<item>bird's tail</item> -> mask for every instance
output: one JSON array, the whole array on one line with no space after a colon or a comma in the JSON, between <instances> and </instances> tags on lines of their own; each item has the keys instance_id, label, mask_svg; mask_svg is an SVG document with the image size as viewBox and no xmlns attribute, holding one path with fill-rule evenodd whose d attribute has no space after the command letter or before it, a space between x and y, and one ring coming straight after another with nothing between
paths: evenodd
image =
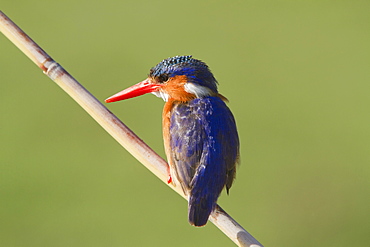
<instances>
[{"instance_id":1,"label":"bird's tail","mask_svg":"<svg viewBox=\"0 0 370 247\"><path fill-rule=\"evenodd\" d=\"M190 224L197 227L203 226L207 223L209 216L215 207L218 198L225 184L226 175L225 177L220 174L225 174L219 169L214 169L214 167L207 167L203 165L199 165L197 169L196 173L192 180L190 184L191 188L189 199L188 210L188 219Z\"/></svg>"},{"instance_id":2,"label":"bird's tail","mask_svg":"<svg viewBox=\"0 0 370 247\"><path fill-rule=\"evenodd\" d=\"M191 193L189 198L188 213L188 219L190 224L198 227L203 226L207 223L209 216L215 207L218 196L218 192L217 195L213 194L209 194L199 193L200 192L201 191L197 191L198 193L192 193Z\"/></svg>"},{"instance_id":3,"label":"bird's tail","mask_svg":"<svg viewBox=\"0 0 370 247\"><path fill-rule=\"evenodd\" d=\"M198 200L201 198L196 198L192 195L189 200L188 215L188 219L190 224L198 227L203 226L207 223L209 216L212 211L214 206L212 202L204 201L201 199L202 200Z\"/></svg>"}]
</instances>

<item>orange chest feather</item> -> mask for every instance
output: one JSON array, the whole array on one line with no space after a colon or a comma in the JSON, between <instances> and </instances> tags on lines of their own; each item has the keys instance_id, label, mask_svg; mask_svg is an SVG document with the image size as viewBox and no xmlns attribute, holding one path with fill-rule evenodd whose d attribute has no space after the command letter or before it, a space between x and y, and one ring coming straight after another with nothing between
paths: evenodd
<instances>
[{"instance_id":1,"label":"orange chest feather","mask_svg":"<svg viewBox=\"0 0 370 247\"><path fill-rule=\"evenodd\" d=\"M171 110L173 106L174 102L175 101L170 99L165 105L163 110L162 117L163 123L162 121L162 126L164 145L166 154L170 167L174 164L172 164L172 160L170 157L170 120Z\"/></svg>"},{"instance_id":2,"label":"orange chest feather","mask_svg":"<svg viewBox=\"0 0 370 247\"><path fill-rule=\"evenodd\" d=\"M172 160L170 157L170 119L171 111L174 105L181 102L185 103L197 97L193 94L186 92L184 86L187 82L187 76L176 76L171 78L162 86L161 90L168 94L168 100L165 104L162 115L163 123L162 121L163 129L163 135L165 150L169 164L172 166Z\"/></svg>"}]
</instances>

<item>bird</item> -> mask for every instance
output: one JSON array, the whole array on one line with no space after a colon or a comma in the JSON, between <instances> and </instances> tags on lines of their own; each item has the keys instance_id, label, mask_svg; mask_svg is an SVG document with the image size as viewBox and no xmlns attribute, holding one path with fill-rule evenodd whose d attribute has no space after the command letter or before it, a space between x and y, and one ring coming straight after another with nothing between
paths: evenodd
<instances>
[{"instance_id":1,"label":"bird","mask_svg":"<svg viewBox=\"0 0 370 247\"><path fill-rule=\"evenodd\" d=\"M227 98L218 93L218 83L208 66L205 62L194 58L190 55L171 57L163 60L151 69L147 79L124 90L106 99L105 103L114 102L139 96L144 94L151 93L163 99L165 103L162 114L163 135L165 151L169 165L169 176L168 183L181 187L184 193L188 198L188 220L191 225L198 227L206 225L210 215L216 206L219 195L226 186L227 195L235 178L236 168L239 161L239 139L235 120L232 113L226 104Z\"/></svg>"}]
</instances>

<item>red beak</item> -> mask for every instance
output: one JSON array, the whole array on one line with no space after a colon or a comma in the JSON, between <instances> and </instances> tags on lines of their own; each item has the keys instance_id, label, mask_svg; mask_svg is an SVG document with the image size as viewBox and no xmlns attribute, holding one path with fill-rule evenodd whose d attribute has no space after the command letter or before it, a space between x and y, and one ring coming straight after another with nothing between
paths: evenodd
<instances>
[{"instance_id":1,"label":"red beak","mask_svg":"<svg viewBox=\"0 0 370 247\"><path fill-rule=\"evenodd\" d=\"M153 92L158 90L162 85L160 84L152 83L151 79L147 79L126 89L110 97L105 100L106 103L114 102L131 98L143 95L144 94Z\"/></svg>"}]
</instances>

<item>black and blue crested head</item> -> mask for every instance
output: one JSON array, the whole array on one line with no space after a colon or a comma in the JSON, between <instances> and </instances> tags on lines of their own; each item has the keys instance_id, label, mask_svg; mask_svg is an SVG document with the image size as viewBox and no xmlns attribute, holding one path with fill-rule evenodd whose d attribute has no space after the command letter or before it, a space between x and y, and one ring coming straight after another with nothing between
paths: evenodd
<instances>
[{"instance_id":1,"label":"black and blue crested head","mask_svg":"<svg viewBox=\"0 0 370 247\"><path fill-rule=\"evenodd\" d=\"M204 87L209 88L212 92L217 93L217 82L212 73L206 64L200 60L192 58L192 55L186 56L177 56L165 59L159 63L154 67L150 71L149 76L157 79L161 83L166 82L169 78L177 76L186 76L188 82L197 85Z\"/></svg>"}]
</instances>

